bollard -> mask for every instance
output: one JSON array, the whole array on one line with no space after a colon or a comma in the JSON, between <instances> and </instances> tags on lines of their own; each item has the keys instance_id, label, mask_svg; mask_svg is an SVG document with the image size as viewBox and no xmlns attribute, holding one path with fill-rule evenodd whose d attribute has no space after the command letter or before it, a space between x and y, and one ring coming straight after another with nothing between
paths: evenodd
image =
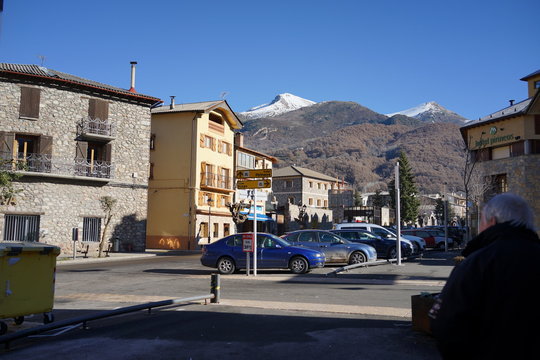
<instances>
[{"instance_id":1,"label":"bollard","mask_svg":"<svg viewBox=\"0 0 540 360\"><path fill-rule=\"evenodd\" d=\"M211 274L211 292L214 296L215 297L211 299L211 303L219 303L220 301L220 274Z\"/></svg>"}]
</instances>

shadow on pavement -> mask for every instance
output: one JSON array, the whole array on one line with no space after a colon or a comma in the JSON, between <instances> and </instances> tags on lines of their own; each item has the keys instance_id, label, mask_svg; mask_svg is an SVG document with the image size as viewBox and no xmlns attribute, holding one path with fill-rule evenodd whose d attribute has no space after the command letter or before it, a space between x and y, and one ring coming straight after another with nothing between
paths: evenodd
<instances>
[{"instance_id":1,"label":"shadow on pavement","mask_svg":"<svg viewBox=\"0 0 540 360\"><path fill-rule=\"evenodd\" d=\"M213 358L242 360L263 359L297 359L302 358L349 359L437 359L438 355L432 337L412 331L410 322L388 318L368 318L357 315L341 315L318 313L300 313L293 311L262 310L218 305L191 305L183 307L155 310L150 314L143 311L117 317L89 322L89 330L76 329L51 337L16 340L9 351L0 350L3 359L49 359L98 358L102 360L113 359L208 359ZM82 315L89 310L54 310L57 318Z\"/></svg>"}]
</instances>

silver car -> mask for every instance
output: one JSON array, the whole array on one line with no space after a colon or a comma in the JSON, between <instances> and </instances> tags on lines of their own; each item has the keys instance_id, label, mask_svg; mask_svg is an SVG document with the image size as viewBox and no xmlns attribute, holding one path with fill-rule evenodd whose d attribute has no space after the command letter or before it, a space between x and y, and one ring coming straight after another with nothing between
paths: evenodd
<instances>
[{"instance_id":1,"label":"silver car","mask_svg":"<svg viewBox=\"0 0 540 360\"><path fill-rule=\"evenodd\" d=\"M344 263L353 264L376 261L377 257L377 253L374 247L360 243L354 243L328 231L311 229L309 230L302 230L294 231L283 236L288 241L295 246L302 246L314 249L323 252L326 257L326 264L331 263Z\"/></svg>"}]
</instances>

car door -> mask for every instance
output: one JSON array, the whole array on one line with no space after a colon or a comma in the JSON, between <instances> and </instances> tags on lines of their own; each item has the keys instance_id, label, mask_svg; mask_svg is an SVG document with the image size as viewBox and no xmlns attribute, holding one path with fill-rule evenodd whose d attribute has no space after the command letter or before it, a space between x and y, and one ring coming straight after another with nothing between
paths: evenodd
<instances>
[{"instance_id":1,"label":"car door","mask_svg":"<svg viewBox=\"0 0 540 360\"><path fill-rule=\"evenodd\" d=\"M230 248L237 268L246 268L246 252L243 251L242 240L242 234L236 234L231 236L227 243Z\"/></svg>"},{"instance_id":2,"label":"car door","mask_svg":"<svg viewBox=\"0 0 540 360\"><path fill-rule=\"evenodd\" d=\"M328 262L346 262L348 258L348 253L349 249L342 241L340 237L332 233L328 232L318 232L319 238L320 250L324 252L326 256Z\"/></svg>"},{"instance_id":3,"label":"car door","mask_svg":"<svg viewBox=\"0 0 540 360\"><path fill-rule=\"evenodd\" d=\"M356 241L358 241L371 246L375 248L377 252L377 254L386 254L387 250L387 246L380 236L374 235L368 232L355 231L355 236L358 240Z\"/></svg>"},{"instance_id":4,"label":"car door","mask_svg":"<svg viewBox=\"0 0 540 360\"><path fill-rule=\"evenodd\" d=\"M296 243L295 241L295 245L298 245L307 247L316 250L320 250L318 238L317 233L313 231L302 231L298 233L298 237Z\"/></svg>"},{"instance_id":5,"label":"car door","mask_svg":"<svg viewBox=\"0 0 540 360\"><path fill-rule=\"evenodd\" d=\"M287 267L288 263L288 250L285 249L273 239L269 236L264 234L258 234L258 251L261 267L270 268L283 268Z\"/></svg>"}]
</instances>

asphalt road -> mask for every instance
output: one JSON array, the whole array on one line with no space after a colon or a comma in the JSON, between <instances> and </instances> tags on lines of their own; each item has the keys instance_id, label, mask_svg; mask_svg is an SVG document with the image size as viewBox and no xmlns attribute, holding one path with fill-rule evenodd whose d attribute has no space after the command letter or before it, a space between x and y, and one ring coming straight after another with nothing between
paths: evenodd
<instances>
[{"instance_id":1,"label":"asphalt road","mask_svg":"<svg viewBox=\"0 0 540 360\"><path fill-rule=\"evenodd\" d=\"M221 276L221 304L203 305L199 302L182 306L132 314L90 322L87 330L77 328L57 335L14 341L9 351L0 352L4 359L50 359L52 353L54 359L207 359L217 357L228 359L279 359L323 355L327 358L380 359L438 359L433 341L429 336L411 331L410 296L425 292L439 292L452 268L451 253L431 253L423 259L398 266L392 264L358 269L334 276L325 276L332 268L318 269L307 275L292 275L286 271L260 271L257 277L241 275ZM201 267L198 255L163 256L118 262L58 266L56 281L55 315L58 320L98 311L165 299L190 297L209 293L212 269ZM27 319L20 329L38 325L39 315ZM17 330L17 326L10 326L11 331Z\"/></svg>"}]
</instances>

